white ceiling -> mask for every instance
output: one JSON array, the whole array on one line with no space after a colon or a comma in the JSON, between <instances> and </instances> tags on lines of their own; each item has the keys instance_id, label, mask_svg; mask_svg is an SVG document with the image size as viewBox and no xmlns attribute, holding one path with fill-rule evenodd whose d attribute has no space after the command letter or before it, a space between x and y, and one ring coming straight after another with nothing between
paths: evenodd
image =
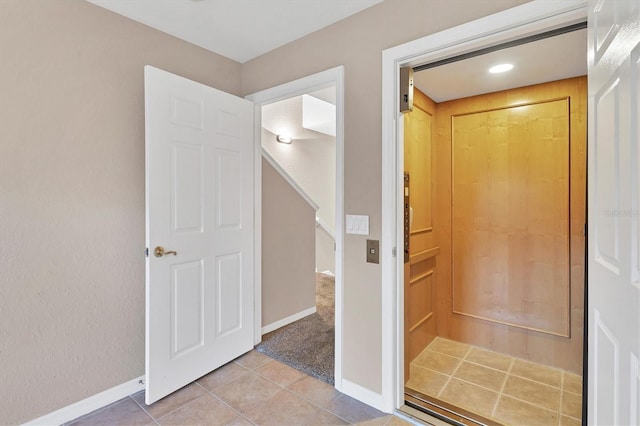
<instances>
[{"instance_id":1,"label":"white ceiling","mask_svg":"<svg viewBox=\"0 0 640 426\"><path fill-rule=\"evenodd\" d=\"M92 3L229 58L241 63L245 62L381 2L382 0L86 0Z\"/></svg>"},{"instance_id":2,"label":"white ceiling","mask_svg":"<svg viewBox=\"0 0 640 426\"><path fill-rule=\"evenodd\" d=\"M92 3L242 63L377 4L384 0L86 0ZM414 75L415 86L438 102L582 75L586 75L586 30L582 30L503 50L419 72ZM489 74L486 69L500 62L511 62L515 66L512 71L504 74Z\"/></svg>"},{"instance_id":3,"label":"white ceiling","mask_svg":"<svg viewBox=\"0 0 640 426\"><path fill-rule=\"evenodd\" d=\"M480 56L414 73L414 85L436 102L441 102L486 93L578 76L587 75L587 46L586 29L584 29L511 48L497 51ZM499 74L491 74L487 71L491 66L506 62L511 63L515 66L510 72Z\"/></svg>"}]
</instances>

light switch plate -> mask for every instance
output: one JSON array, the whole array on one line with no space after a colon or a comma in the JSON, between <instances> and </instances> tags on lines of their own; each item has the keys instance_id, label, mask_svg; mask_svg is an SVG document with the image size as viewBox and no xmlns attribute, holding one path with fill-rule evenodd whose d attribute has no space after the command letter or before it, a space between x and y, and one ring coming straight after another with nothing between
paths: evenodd
<instances>
[{"instance_id":1,"label":"light switch plate","mask_svg":"<svg viewBox=\"0 0 640 426\"><path fill-rule=\"evenodd\" d=\"M346 233L350 234L369 235L369 215L346 215Z\"/></svg>"}]
</instances>

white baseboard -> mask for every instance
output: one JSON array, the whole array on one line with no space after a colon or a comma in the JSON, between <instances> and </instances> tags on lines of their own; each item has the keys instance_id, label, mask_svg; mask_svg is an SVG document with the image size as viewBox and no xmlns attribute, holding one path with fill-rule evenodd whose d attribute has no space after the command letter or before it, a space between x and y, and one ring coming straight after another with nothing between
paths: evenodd
<instances>
[{"instance_id":1,"label":"white baseboard","mask_svg":"<svg viewBox=\"0 0 640 426\"><path fill-rule=\"evenodd\" d=\"M316 308L314 305L313 307L302 311L280 320L272 323L266 326L262 327L262 333L263 335L282 327L292 323L316 312Z\"/></svg>"},{"instance_id":2,"label":"white baseboard","mask_svg":"<svg viewBox=\"0 0 640 426\"><path fill-rule=\"evenodd\" d=\"M382 408L383 406L383 399L381 394L372 391L362 386L342 378L341 388L341 392L349 396L373 407L381 411L386 411Z\"/></svg>"},{"instance_id":3,"label":"white baseboard","mask_svg":"<svg viewBox=\"0 0 640 426\"><path fill-rule=\"evenodd\" d=\"M59 425L72 420L106 406L123 398L145 389L144 380L144 376L141 376L75 403L28 422L23 425Z\"/></svg>"},{"instance_id":4,"label":"white baseboard","mask_svg":"<svg viewBox=\"0 0 640 426\"><path fill-rule=\"evenodd\" d=\"M335 277L334 273L333 272L329 270L324 270L326 271L322 271L321 273L329 276Z\"/></svg>"}]
</instances>

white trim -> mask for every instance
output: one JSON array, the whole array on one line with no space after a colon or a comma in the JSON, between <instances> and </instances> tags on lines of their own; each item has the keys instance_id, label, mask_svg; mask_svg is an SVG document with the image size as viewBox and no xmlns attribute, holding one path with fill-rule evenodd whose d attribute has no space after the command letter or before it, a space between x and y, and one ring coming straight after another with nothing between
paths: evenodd
<instances>
[{"instance_id":1,"label":"white trim","mask_svg":"<svg viewBox=\"0 0 640 426\"><path fill-rule=\"evenodd\" d=\"M330 229L326 222L319 217L316 216L316 227L321 229L326 233L335 241L335 236L334 232Z\"/></svg>"},{"instance_id":2,"label":"white trim","mask_svg":"<svg viewBox=\"0 0 640 426\"><path fill-rule=\"evenodd\" d=\"M262 327L262 335L264 335L299 320L316 312L316 307L314 306L282 319L274 322L266 326Z\"/></svg>"},{"instance_id":3,"label":"white trim","mask_svg":"<svg viewBox=\"0 0 640 426\"><path fill-rule=\"evenodd\" d=\"M398 97L399 79L398 72L401 66L414 66L526 36L586 20L586 0L573 0L557 1L535 0L522 5L385 50L382 55L382 198L381 260L382 276L382 398L381 411L390 412L402 405L404 399L403 390L403 307L402 286L397 284L403 282L403 256L394 256L393 251L402 240L402 186L403 154L402 137L403 119L399 112Z\"/></svg>"},{"instance_id":4,"label":"white trim","mask_svg":"<svg viewBox=\"0 0 640 426\"><path fill-rule=\"evenodd\" d=\"M261 106L324 88L336 86L336 192L335 215L335 240L336 244L335 257L335 370L335 388L340 392L342 387L342 346L343 330L342 325L343 313L343 294L344 220L344 66L339 66L328 70L246 96L250 100L256 104L256 114L259 118ZM257 304L261 303L260 299L256 299L256 331L261 330L261 318ZM256 140L260 142L261 129L260 120L256 118ZM256 216L261 215L261 204L256 202ZM256 197L261 196L261 186L256 185ZM262 336L256 336L256 343L260 342ZM256 261L261 263L261 258L256 255ZM256 182L261 179L261 174L256 177ZM256 288L256 295L262 294ZM255 270L260 270L257 264ZM256 230L260 229L256 225Z\"/></svg>"},{"instance_id":5,"label":"white trim","mask_svg":"<svg viewBox=\"0 0 640 426\"><path fill-rule=\"evenodd\" d=\"M254 345L259 344L262 340L261 326L262 322L262 146L261 142L262 128L261 122L262 112L262 108L258 105L254 105L254 191L254 284Z\"/></svg>"},{"instance_id":6,"label":"white trim","mask_svg":"<svg viewBox=\"0 0 640 426\"><path fill-rule=\"evenodd\" d=\"M313 200L298 184L287 172L269 152L263 147L262 150L262 157L283 177L292 188L296 190L301 197L316 211L320 208Z\"/></svg>"},{"instance_id":7,"label":"white trim","mask_svg":"<svg viewBox=\"0 0 640 426\"><path fill-rule=\"evenodd\" d=\"M454 27L442 31L383 51L383 57L392 58L404 66L414 66L477 50L482 48L509 41L546 31L586 21L586 10L587 0L560 0L556 1L540 0L533 0L525 4Z\"/></svg>"},{"instance_id":8,"label":"white trim","mask_svg":"<svg viewBox=\"0 0 640 426\"><path fill-rule=\"evenodd\" d=\"M332 271L328 270L324 270L319 273L333 277L335 277L334 273Z\"/></svg>"},{"instance_id":9,"label":"white trim","mask_svg":"<svg viewBox=\"0 0 640 426\"><path fill-rule=\"evenodd\" d=\"M336 189L334 238L335 242L335 322L335 387L338 391L342 390L343 375L342 371L343 339L343 300L344 242L344 128L344 100L345 96L344 67L340 66L332 70L336 87Z\"/></svg>"},{"instance_id":10,"label":"white trim","mask_svg":"<svg viewBox=\"0 0 640 426\"><path fill-rule=\"evenodd\" d=\"M383 401L382 395L346 379L342 379L342 384L343 388L342 392L356 399L377 409L382 411Z\"/></svg>"},{"instance_id":11,"label":"white trim","mask_svg":"<svg viewBox=\"0 0 640 426\"><path fill-rule=\"evenodd\" d=\"M68 422L102 408L119 400L140 391L145 389L144 380L144 376L141 376L75 403L23 424L26 425L59 425Z\"/></svg>"}]
</instances>

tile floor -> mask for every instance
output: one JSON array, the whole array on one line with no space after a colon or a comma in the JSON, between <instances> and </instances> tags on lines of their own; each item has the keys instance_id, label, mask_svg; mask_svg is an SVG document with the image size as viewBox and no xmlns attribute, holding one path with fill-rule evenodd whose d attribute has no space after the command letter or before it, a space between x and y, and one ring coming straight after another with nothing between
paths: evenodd
<instances>
[{"instance_id":1,"label":"tile floor","mask_svg":"<svg viewBox=\"0 0 640 426\"><path fill-rule=\"evenodd\" d=\"M326 383L311 377L254 350L151 405L144 404L144 391L131 395L104 408L72 421L68 425L289 425L379 425L398 426L411 424L398 417L383 413L348 396L340 393Z\"/></svg>"},{"instance_id":2,"label":"tile floor","mask_svg":"<svg viewBox=\"0 0 640 426\"><path fill-rule=\"evenodd\" d=\"M581 376L561 370L540 365L438 337L410 364L410 378L407 387L506 425L581 425L582 383Z\"/></svg>"}]
</instances>

